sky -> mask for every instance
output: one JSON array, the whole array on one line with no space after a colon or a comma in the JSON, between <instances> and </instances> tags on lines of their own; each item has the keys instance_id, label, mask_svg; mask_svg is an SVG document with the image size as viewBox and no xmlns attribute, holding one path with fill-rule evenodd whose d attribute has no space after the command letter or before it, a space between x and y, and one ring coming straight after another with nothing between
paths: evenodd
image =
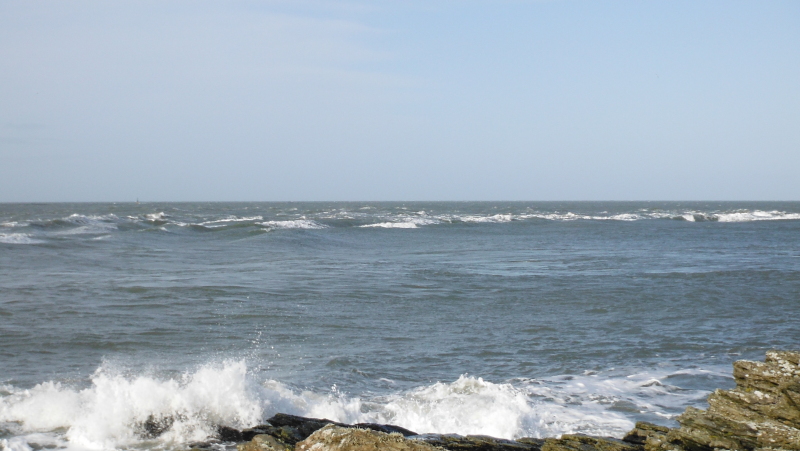
<instances>
[{"instance_id":1,"label":"sky","mask_svg":"<svg viewBox=\"0 0 800 451\"><path fill-rule=\"evenodd\" d=\"M800 200L800 1L513 1L509 0L261 1L76 1L0 0L0 202L130 201L555 200Z\"/></svg>"}]
</instances>

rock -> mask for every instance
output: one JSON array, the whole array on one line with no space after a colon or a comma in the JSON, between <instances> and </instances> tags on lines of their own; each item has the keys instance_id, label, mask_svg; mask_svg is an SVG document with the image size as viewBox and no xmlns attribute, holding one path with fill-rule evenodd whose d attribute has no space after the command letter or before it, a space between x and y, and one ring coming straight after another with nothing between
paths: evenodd
<instances>
[{"instance_id":1,"label":"rock","mask_svg":"<svg viewBox=\"0 0 800 451\"><path fill-rule=\"evenodd\" d=\"M290 451L294 448L286 443L281 441L270 435L264 434L260 434L253 437L250 441L237 445L237 451Z\"/></svg>"},{"instance_id":2,"label":"rock","mask_svg":"<svg viewBox=\"0 0 800 451\"><path fill-rule=\"evenodd\" d=\"M293 445L307 437L311 433L305 434L301 433L298 429L290 426L285 426L275 427L268 424L264 424L248 429L243 430L242 433L243 440L251 440L258 435L269 435L289 445Z\"/></svg>"},{"instance_id":3,"label":"rock","mask_svg":"<svg viewBox=\"0 0 800 451\"><path fill-rule=\"evenodd\" d=\"M540 451L642 451L642 446L621 440L607 437L597 437L575 434L564 434L560 439L548 438L542 446Z\"/></svg>"},{"instance_id":4,"label":"rock","mask_svg":"<svg viewBox=\"0 0 800 451\"><path fill-rule=\"evenodd\" d=\"M171 428L174 422L174 418L171 416L155 416L151 414L140 426L140 434L142 437L150 439L158 437Z\"/></svg>"},{"instance_id":5,"label":"rock","mask_svg":"<svg viewBox=\"0 0 800 451\"><path fill-rule=\"evenodd\" d=\"M622 440L635 445L643 445L647 450L647 444L650 443L655 446L654 450L659 448L657 446L665 440L666 436L670 429L668 427L660 426L646 422L637 422L634 429L627 434Z\"/></svg>"},{"instance_id":6,"label":"rock","mask_svg":"<svg viewBox=\"0 0 800 451\"><path fill-rule=\"evenodd\" d=\"M409 439L398 433L388 433L367 429L342 427L334 424L329 424L312 434L307 438L296 445L295 451L422 451L441 451L441 449L422 441Z\"/></svg>"},{"instance_id":7,"label":"rock","mask_svg":"<svg viewBox=\"0 0 800 451\"><path fill-rule=\"evenodd\" d=\"M309 418L286 414L278 413L267 420L268 424L276 428L287 428L284 430L291 430L296 431L297 436L302 440L306 438L316 431L329 424L334 424L343 427L348 426L326 419Z\"/></svg>"},{"instance_id":8,"label":"rock","mask_svg":"<svg viewBox=\"0 0 800 451\"><path fill-rule=\"evenodd\" d=\"M347 427L354 427L364 429L368 429L380 432L389 433L399 433L406 437L419 435L417 433L401 427L393 425L380 424L372 423L359 423L352 426L344 426Z\"/></svg>"},{"instance_id":9,"label":"rock","mask_svg":"<svg viewBox=\"0 0 800 451\"><path fill-rule=\"evenodd\" d=\"M225 426L217 426L217 435L219 439L223 441L234 442L239 442L244 440L242 432L237 429Z\"/></svg>"},{"instance_id":10,"label":"rock","mask_svg":"<svg viewBox=\"0 0 800 451\"><path fill-rule=\"evenodd\" d=\"M413 437L416 439L441 448L451 451L540 451L541 447L544 442L544 439L526 438L515 441L495 438L487 436L473 435L464 436L449 434L426 434Z\"/></svg>"},{"instance_id":11,"label":"rock","mask_svg":"<svg viewBox=\"0 0 800 451\"><path fill-rule=\"evenodd\" d=\"M660 426L646 422L637 422L634 429L627 434L622 440L631 444L643 446L645 451L656 451L661 450L664 443L670 430L668 427Z\"/></svg>"},{"instance_id":12,"label":"rock","mask_svg":"<svg viewBox=\"0 0 800 451\"><path fill-rule=\"evenodd\" d=\"M645 436L645 451L775 450L800 451L800 353L784 351L768 351L764 362L738 361L734 363L734 378L737 386L731 390L717 390L708 397L708 411L689 407L678 419L680 428L669 430L664 437L663 431L643 430L638 427L628 435L634 437Z\"/></svg>"}]
</instances>

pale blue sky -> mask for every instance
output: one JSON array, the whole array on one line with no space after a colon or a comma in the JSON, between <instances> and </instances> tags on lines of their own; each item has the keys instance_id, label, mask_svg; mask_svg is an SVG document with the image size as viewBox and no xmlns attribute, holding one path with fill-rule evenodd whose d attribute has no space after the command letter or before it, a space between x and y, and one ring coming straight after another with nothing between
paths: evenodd
<instances>
[{"instance_id":1,"label":"pale blue sky","mask_svg":"<svg viewBox=\"0 0 800 451\"><path fill-rule=\"evenodd\" d=\"M297 1L0 1L0 201L275 200L800 200L800 1Z\"/></svg>"}]
</instances>

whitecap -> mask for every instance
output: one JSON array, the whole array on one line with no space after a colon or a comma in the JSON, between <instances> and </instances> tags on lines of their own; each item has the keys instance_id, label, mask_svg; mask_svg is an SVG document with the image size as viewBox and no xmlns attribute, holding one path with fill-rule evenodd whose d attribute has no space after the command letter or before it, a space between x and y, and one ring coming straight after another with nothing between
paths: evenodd
<instances>
[{"instance_id":1,"label":"whitecap","mask_svg":"<svg viewBox=\"0 0 800 451\"><path fill-rule=\"evenodd\" d=\"M800 220L800 213L789 213L782 211L767 211L756 210L752 211L743 211L727 213L720 213L716 215L719 222L745 222L758 221L781 220Z\"/></svg>"},{"instance_id":2,"label":"whitecap","mask_svg":"<svg viewBox=\"0 0 800 451\"><path fill-rule=\"evenodd\" d=\"M270 221L258 223L262 226L277 229L322 229L328 227L312 220L302 219L298 219L296 220Z\"/></svg>"},{"instance_id":3,"label":"whitecap","mask_svg":"<svg viewBox=\"0 0 800 451\"><path fill-rule=\"evenodd\" d=\"M413 222L410 221L406 222L387 222L368 224L358 226L364 228L396 228L409 229L418 228L418 225Z\"/></svg>"},{"instance_id":4,"label":"whitecap","mask_svg":"<svg viewBox=\"0 0 800 451\"><path fill-rule=\"evenodd\" d=\"M161 221L166 219L167 215L163 212L156 212L158 213L145 214L144 216L146 220L153 221Z\"/></svg>"},{"instance_id":5,"label":"whitecap","mask_svg":"<svg viewBox=\"0 0 800 451\"><path fill-rule=\"evenodd\" d=\"M37 244L44 243L44 241L32 238L29 234L21 233L0 233L0 243L11 244Z\"/></svg>"},{"instance_id":6,"label":"whitecap","mask_svg":"<svg viewBox=\"0 0 800 451\"><path fill-rule=\"evenodd\" d=\"M230 217L216 220L206 221L198 224L198 225L212 227L219 227L228 223L260 221L263 220L263 216L243 217L238 217L232 216Z\"/></svg>"}]
</instances>

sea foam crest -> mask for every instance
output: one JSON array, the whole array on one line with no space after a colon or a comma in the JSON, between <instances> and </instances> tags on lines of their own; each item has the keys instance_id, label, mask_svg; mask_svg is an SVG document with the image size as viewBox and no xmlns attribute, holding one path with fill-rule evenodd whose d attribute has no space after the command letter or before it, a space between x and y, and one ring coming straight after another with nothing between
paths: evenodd
<instances>
[{"instance_id":1,"label":"sea foam crest","mask_svg":"<svg viewBox=\"0 0 800 451\"><path fill-rule=\"evenodd\" d=\"M44 243L44 241L32 238L29 234L21 233L0 233L0 243L11 244L37 244Z\"/></svg>"},{"instance_id":2,"label":"sea foam crest","mask_svg":"<svg viewBox=\"0 0 800 451\"><path fill-rule=\"evenodd\" d=\"M267 221L258 224L262 226L274 229L322 229L328 227L324 225L308 219L298 219L296 220Z\"/></svg>"},{"instance_id":3,"label":"sea foam crest","mask_svg":"<svg viewBox=\"0 0 800 451\"><path fill-rule=\"evenodd\" d=\"M263 216L242 217L238 217L232 216L230 217L221 219L206 221L199 224L200 225L210 227L220 227L225 225L229 223L248 222L259 221L263 220Z\"/></svg>"},{"instance_id":4,"label":"sea foam crest","mask_svg":"<svg viewBox=\"0 0 800 451\"><path fill-rule=\"evenodd\" d=\"M767 211L756 210L752 211L746 211L716 214L719 222L745 222L756 221L779 220L800 220L800 213L789 213L782 211Z\"/></svg>"},{"instance_id":5,"label":"sea foam crest","mask_svg":"<svg viewBox=\"0 0 800 451\"><path fill-rule=\"evenodd\" d=\"M358 226L364 228L391 228L412 229L427 225L438 224L441 222L436 219L424 217L409 217L404 216L397 218L393 221L382 222L378 223L367 224Z\"/></svg>"}]
</instances>

